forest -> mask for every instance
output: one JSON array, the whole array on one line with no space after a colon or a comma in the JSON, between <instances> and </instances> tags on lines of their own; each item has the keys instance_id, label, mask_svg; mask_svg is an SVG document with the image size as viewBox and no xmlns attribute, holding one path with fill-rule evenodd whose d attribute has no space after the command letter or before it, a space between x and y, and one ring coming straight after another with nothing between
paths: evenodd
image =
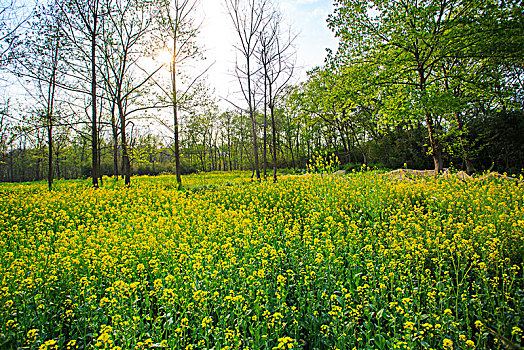
<instances>
[{"instance_id":1,"label":"forest","mask_svg":"<svg viewBox=\"0 0 524 350\"><path fill-rule=\"evenodd\" d=\"M215 170L250 170L257 178L270 176L278 167L300 172L314 153L321 151L337 155L346 170L367 164L388 170L405 166L416 169L462 169L470 173L492 170L519 174L524 166L523 6L521 1L384 1L336 0L326 23L338 40L338 50L328 50L324 65L311 69L303 82L294 78L298 70L295 58L297 33L285 22L277 2L266 0L225 0L223 4L234 30L237 59L233 69L241 99L215 96L206 79L206 69L188 69L204 59L199 39L198 1L178 0L151 3L143 0L52 0L32 8L13 2L2 2L1 50L0 63L4 93L0 117L0 180L14 182L48 179L50 187L54 178L92 178L95 187L102 175L125 177L127 185L132 175L174 173L181 183L181 174ZM23 101L8 98L14 81L22 82L27 98Z\"/></svg>"}]
</instances>

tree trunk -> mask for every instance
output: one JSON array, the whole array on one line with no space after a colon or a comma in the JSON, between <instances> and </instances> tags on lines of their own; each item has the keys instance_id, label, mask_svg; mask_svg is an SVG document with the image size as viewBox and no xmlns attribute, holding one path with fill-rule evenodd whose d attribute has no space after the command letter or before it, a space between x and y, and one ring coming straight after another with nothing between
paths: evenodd
<instances>
[{"instance_id":1,"label":"tree trunk","mask_svg":"<svg viewBox=\"0 0 524 350\"><path fill-rule=\"evenodd\" d=\"M48 123L49 123L47 128L48 134L48 186L50 192L52 190L53 176L53 148L52 127L52 123L51 118L52 117L48 116Z\"/></svg>"},{"instance_id":2,"label":"tree trunk","mask_svg":"<svg viewBox=\"0 0 524 350\"><path fill-rule=\"evenodd\" d=\"M35 176L33 181L38 181L42 179L41 168L42 159L42 155L39 155L38 158L37 163L36 176ZM42 147L41 145L40 147Z\"/></svg>"},{"instance_id":3,"label":"tree trunk","mask_svg":"<svg viewBox=\"0 0 524 350\"><path fill-rule=\"evenodd\" d=\"M127 188L130 186L131 170L128 145L126 137L126 118L120 96L118 94L116 101L120 119L121 138L122 152L122 171L124 178L124 184ZM117 93L120 94L120 92Z\"/></svg>"},{"instance_id":4,"label":"tree trunk","mask_svg":"<svg viewBox=\"0 0 524 350\"><path fill-rule=\"evenodd\" d=\"M10 170L10 181L13 182L14 182L14 174L13 157L13 151L14 153L13 149L9 154Z\"/></svg>"},{"instance_id":5,"label":"tree trunk","mask_svg":"<svg viewBox=\"0 0 524 350\"><path fill-rule=\"evenodd\" d=\"M441 151L439 142L436 136L432 119L431 115L426 114L426 123L428 130L431 149L432 157L434 162L435 170L435 175L439 174L443 171L442 151Z\"/></svg>"},{"instance_id":6,"label":"tree trunk","mask_svg":"<svg viewBox=\"0 0 524 350\"><path fill-rule=\"evenodd\" d=\"M55 170L56 176L59 180L61 177L61 170L59 158L60 156L60 152L59 152L57 147L55 147L56 151L55 152L55 164L56 172Z\"/></svg>"},{"instance_id":7,"label":"tree trunk","mask_svg":"<svg viewBox=\"0 0 524 350\"><path fill-rule=\"evenodd\" d=\"M252 99L251 88L251 80L250 61L248 57L247 62L247 77L248 89L247 87L249 109L251 124L251 131L253 140L254 160L254 171L256 174L257 179L259 182L261 178L260 175L258 145L256 132L255 113Z\"/></svg>"},{"instance_id":8,"label":"tree trunk","mask_svg":"<svg viewBox=\"0 0 524 350\"><path fill-rule=\"evenodd\" d=\"M99 169L98 154L98 139L97 116L97 107L96 84L96 44L97 22L98 17L96 12L93 13L93 26L91 29L91 96L92 112L91 129L92 165L92 179L93 187L98 188Z\"/></svg>"},{"instance_id":9,"label":"tree trunk","mask_svg":"<svg viewBox=\"0 0 524 350\"><path fill-rule=\"evenodd\" d=\"M274 107L273 103L270 104L270 108L272 127L272 148L273 160L273 182L277 183L277 165L276 144L276 126L274 112Z\"/></svg>"},{"instance_id":10,"label":"tree trunk","mask_svg":"<svg viewBox=\"0 0 524 350\"><path fill-rule=\"evenodd\" d=\"M174 149L175 157L175 164L176 178L178 185L178 189L181 190L182 189L181 170L180 160L179 137L179 132L178 113L177 109L178 105L177 101L176 78L176 59L175 55L176 51L176 36L173 41L173 45L172 71L172 95L173 107L174 129L174 143L175 151Z\"/></svg>"},{"instance_id":11,"label":"tree trunk","mask_svg":"<svg viewBox=\"0 0 524 350\"><path fill-rule=\"evenodd\" d=\"M98 160L99 172L99 176L100 186L103 186L103 176L101 166L101 143L101 139L102 138L98 137L98 151L97 149L98 155ZM102 125L100 119L98 125Z\"/></svg>"},{"instance_id":12,"label":"tree trunk","mask_svg":"<svg viewBox=\"0 0 524 350\"><path fill-rule=\"evenodd\" d=\"M115 103L113 100L112 105L113 103L111 110L111 125L112 129L113 147L113 176L117 181L118 179L119 174L118 165L118 130L116 122L115 113Z\"/></svg>"},{"instance_id":13,"label":"tree trunk","mask_svg":"<svg viewBox=\"0 0 524 350\"><path fill-rule=\"evenodd\" d=\"M428 130L429 137L432 156L434 162L435 172L435 176L441 173L443 169L442 154L438 138L435 131L435 127L433 123L433 118L429 111L426 111L425 118L426 125ZM425 72L423 68L419 67L417 71L419 76L419 88L422 94L425 94L426 90L426 85L425 85L427 77L425 76ZM418 61L418 52L416 57Z\"/></svg>"},{"instance_id":14,"label":"tree trunk","mask_svg":"<svg viewBox=\"0 0 524 350\"><path fill-rule=\"evenodd\" d=\"M293 143L291 137L289 140L289 146L291 154L293 167L293 170L296 171L296 163L293 150Z\"/></svg>"},{"instance_id":15,"label":"tree trunk","mask_svg":"<svg viewBox=\"0 0 524 350\"><path fill-rule=\"evenodd\" d=\"M267 179L267 80L265 77L264 82L264 115L263 136L263 173L264 179ZM264 76L267 77L267 71ZM271 105L270 108L271 110Z\"/></svg>"},{"instance_id":16,"label":"tree trunk","mask_svg":"<svg viewBox=\"0 0 524 350\"><path fill-rule=\"evenodd\" d=\"M58 39L54 48L53 63L51 75L51 79L48 87L47 114L48 148L48 163L48 185L50 192L52 188L53 178L53 137L52 132L53 124L54 102L55 91L56 83L56 74L58 57L59 47L59 42Z\"/></svg>"},{"instance_id":17,"label":"tree trunk","mask_svg":"<svg viewBox=\"0 0 524 350\"><path fill-rule=\"evenodd\" d=\"M234 170L232 168L231 149L231 145L230 130L228 130L228 155L229 167L229 171L230 171Z\"/></svg>"}]
</instances>

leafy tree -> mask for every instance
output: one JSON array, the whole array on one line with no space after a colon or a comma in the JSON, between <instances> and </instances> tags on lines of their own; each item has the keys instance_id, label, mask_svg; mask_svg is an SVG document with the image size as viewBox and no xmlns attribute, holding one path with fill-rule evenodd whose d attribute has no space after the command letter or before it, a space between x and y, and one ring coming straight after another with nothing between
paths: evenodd
<instances>
[{"instance_id":1,"label":"leafy tree","mask_svg":"<svg viewBox=\"0 0 524 350\"><path fill-rule=\"evenodd\" d=\"M516 57L520 43L508 53L501 50L490 51L495 48L492 44L500 41L500 34L510 35L516 32L500 30L508 27L507 12L513 10L516 2L505 4L499 11L489 0L476 0L472 1L454 0L448 1L426 0L413 2L381 0L370 1L356 0L336 0L335 13L329 18L329 25L340 39L340 49L333 59L340 64L358 64L365 63L372 64L374 73L369 76L370 83L387 91L389 98L384 110L388 117L396 121L407 119L423 122L427 129L431 153L436 171L441 171L443 167L443 138L456 114L448 110L460 111L461 104L451 98L451 90L445 87L446 66L455 60L460 60L469 67L473 63L464 61L468 58L476 63L495 56L499 58ZM468 77L460 74L460 70L453 69L454 78L466 82ZM500 83L501 79L494 79Z\"/></svg>"}]
</instances>

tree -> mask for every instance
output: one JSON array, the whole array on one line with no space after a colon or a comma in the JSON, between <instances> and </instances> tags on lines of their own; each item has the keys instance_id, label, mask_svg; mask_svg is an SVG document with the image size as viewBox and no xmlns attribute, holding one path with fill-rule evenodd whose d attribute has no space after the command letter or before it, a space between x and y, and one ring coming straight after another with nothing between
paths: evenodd
<instances>
[{"instance_id":1,"label":"tree","mask_svg":"<svg viewBox=\"0 0 524 350\"><path fill-rule=\"evenodd\" d=\"M186 132L192 146L193 151L200 157L201 166L201 170L205 171L209 168L205 158L208 158L212 163L213 141L216 136L216 125L217 109L214 105L210 105L204 108L193 109L189 114L189 119L186 126Z\"/></svg>"},{"instance_id":2,"label":"tree","mask_svg":"<svg viewBox=\"0 0 524 350\"><path fill-rule=\"evenodd\" d=\"M515 56L520 49L507 51L497 49L492 45L502 33L516 33L512 31L506 32L500 28L508 28L508 11L512 11L517 2L510 3L497 10L491 2L486 0L465 1L461 0L442 1L430 0L412 2L381 0L370 1L356 0L336 0L337 8L329 20L329 25L340 39L340 48L334 59L340 64L358 64L364 62L373 64L375 73L369 77L370 83L380 87L386 91L390 97L388 115L397 121L407 118L423 122L427 129L430 148L436 171L440 172L443 167L444 136L450 122L447 111L450 106L449 92L443 83L445 65L449 60L470 58L477 62L497 56L507 58ZM464 76L455 76L464 81Z\"/></svg>"},{"instance_id":3,"label":"tree","mask_svg":"<svg viewBox=\"0 0 524 350\"><path fill-rule=\"evenodd\" d=\"M53 163L53 129L58 120L56 111L57 81L64 79L65 51L67 44L61 30L63 15L56 4L52 4L42 7L36 17L36 21L32 22L32 31L26 33L25 40L18 62L20 67L16 72L20 75L31 78L34 83L34 92L27 92L42 106L37 113L43 119L42 123L47 132L48 156L48 186L51 191L54 176Z\"/></svg>"},{"instance_id":4,"label":"tree","mask_svg":"<svg viewBox=\"0 0 524 350\"><path fill-rule=\"evenodd\" d=\"M199 32L199 27L194 25L194 20L192 17L199 0L163 0L159 5L159 11L157 15L158 24L161 35L160 39L163 44L165 49L169 51L171 56L170 68L171 76L171 84L169 92L164 90L169 98L173 113L173 127L176 176L179 189L182 188L180 156L180 137L179 133L180 111L181 101L187 97L187 93L200 77L199 75L190 83L184 92L179 93L178 88L178 76L181 72L181 68L186 61L200 57L200 50L196 42L196 38Z\"/></svg>"},{"instance_id":5,"label":"tree","mask_svg":"<svg viewBox=\"0 0 524 350\"><path fill-rule=\"evenodd\" d=\"M276 171L277 165L276 153L277 149L275 111L275 106L278 99L293 76L294 68L294 53L293 43L296 36L292 35L289 29L285 34L282 30L282 20L280 12L275 9L265 20L265 24L259 35L259 41L258 58L260 62L264 83L264 146L263 150L264 168L264 177L266 177L266 169L267 165L266 154L266 131L267 119L266 106L268 106L270 111L272 130L272 152L273 174L273 182L277 181Z\"/></svg>"},{"instance_id":6,"label":"tree","mask_svg":"<svg viewBox=\"0 0 524 350\"><path fill-rule=\"evenodd\" d=\"M91 158L92 167L91 174L93 187L98 188L100 175L99 134L98 118L99 116L97 88L98 86L98 71L97 60L99 57L97 48L99 43L99 37L103 20L106 15L103 11L105 7L104 6L103 0L69 0L65 2L58 2L61 10L64 14L64 24L61 28L63 33L67 38L69 42L77 51L77 58L81 62L70 62L75 65L76 73L82 74L87 73L85 78L77 78L77 83L83 84L86 80L90 87L90 99L91 115L89 116L91 137ZM84 93L83 88L77 88L76 90ZM84 63L87 67L82 67Z\"/></svg>"},{"instance_id":7,"label":"tree","mask_svg":"<svg viewBox=\"0 0 524 350\"><path fill-rule=\"evenodd\" d=\"M235 70L243 96L248 105L248 110L251 122L251 131L253 143L254 167L257 179L260 181L260 174L258 145L256 128L253 78L257 71L254 67L256 50L260 32L263 28L264 22L269 6L269 1L265 0L250 0L246 1L234 0L224 0L235 31L238 37L238 42L235 48L242 58L244 63L237 62Z\"/></svg>"},{"instance_id":8,"label":"tree","mask_svg":"<svg viewBox=\"0 0 524 350\"><path fill-rule=\"evenodd\" d=\"M99 46L102 53L104 69L100 70L104 80L107 93L110 100L111 122L113 137L113 161L116 173L117 171L116 139L118 134L114 113L116 108L119 119L122 153L123 174L125 178L125 185L129 187L131 175L130 152L126 134L127 119L130 114L148 107L130 108L142 94L141 89L160 70L161 66L151 72L146 72L144 77L138 77L137 71L142 70L139 65L140 58L144 56L145 47L151 40L150 35L153 29L152 6L148 3L144 3L139 0L115 0L106 4L105 12L108 19L102 25L102 40Z\"/></svg>"}]
</instances>

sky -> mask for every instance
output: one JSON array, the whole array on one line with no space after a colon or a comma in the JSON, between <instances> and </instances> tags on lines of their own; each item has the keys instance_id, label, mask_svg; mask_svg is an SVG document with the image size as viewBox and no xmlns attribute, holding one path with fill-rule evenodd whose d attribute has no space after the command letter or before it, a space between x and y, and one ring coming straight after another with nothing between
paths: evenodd
<instances>
[{"instance_id":1,"label":"sky","mask_svg":"<svg viewBox=\"0 0 524 350\"><path fill-rule=\"evenodd\" d=\"M326 19L333 9L332 0L275 0L283 14L284 20L298 36L295 43L297 54L297 65L296 74L297 80L305 80L307 71L317 66L322 65L326 56L326 47L336 51L337 42L332 31L328 29ZM233 74L236 54L233 45L237 37L222 0L202 0L202 10L204 14L199 41L205 49L206 65L208 66L214 62L213 66L208 70L208 82L215 91L217 96L235 100L234 96L238 96L239 86Z\"/></svg>"},{"instance_id":2,"label":"sky","mask_svg":"<svg viewBox=\"0 0 524 350\"><path fill-rule=\"evenodd\" d=\"M236 53L233 46L237 39L231 20L226 11L224 0L201 0L198 17L202 18L201 32L198 41L203 48L206 60L198 64L200 71L212 65L207 74L207 81L218 100L220 108L228 108L233 107L222 98L242 104L239 84L233 74L234 70ZM327 27L326 19L333 9L332 0L273 0L279 7L283 16L283 20L297 36L295 43L297 54L297 60L295 72L296 79L294 82L305 80L307 71L317 66L322 65L326 56L326 48L336 50L337 42L333 33ZM0 99L13 98L21 102L27 99L25 91L20 88L8 89L0 88ZM158 67L158 62L151 62L152 66ZM28 3L32 0L24 0Z\"/></svg>"}]
</instances>

